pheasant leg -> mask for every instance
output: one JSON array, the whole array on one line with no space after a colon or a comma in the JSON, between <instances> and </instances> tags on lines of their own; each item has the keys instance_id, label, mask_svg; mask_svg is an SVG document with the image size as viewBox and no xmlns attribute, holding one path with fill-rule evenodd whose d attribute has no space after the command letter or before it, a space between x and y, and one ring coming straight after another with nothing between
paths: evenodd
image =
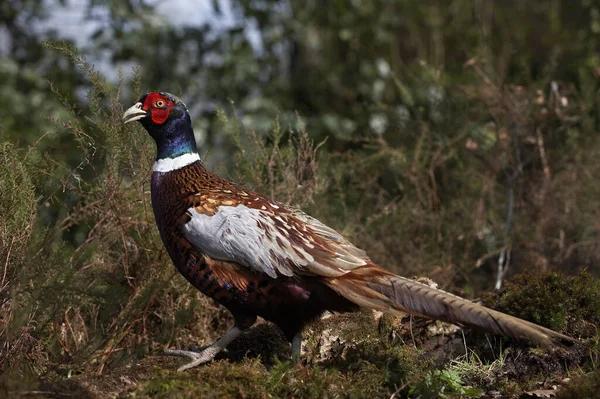
<instances>
[{"instance_id":1,"label":"pheasant leg","mask_svg":"<svg viewBox=\"0 0 600 399\"><path fill-rule=\"evenodd\" d=\"M302 335L302 331L300 331L293 337L292 344L292 364L294 365L298 364L300 358L301 352Z\"/></svg>"},{"instance_id":2,"label":"pheasant leg","mask_svg":"<svg viewBox=\"0 0 600 399\"><path fill-rule=\"evenodd\" d=\"M215 342L201 351L200 352L181 350L165 350L165 355L185 357L192 359L192 361L178 368L179 372L189 369L208 362L212 361L216 355L222 351L242 333L242 330L236 326L231 329L225 335Z\"/></svg>"}]
</instances>

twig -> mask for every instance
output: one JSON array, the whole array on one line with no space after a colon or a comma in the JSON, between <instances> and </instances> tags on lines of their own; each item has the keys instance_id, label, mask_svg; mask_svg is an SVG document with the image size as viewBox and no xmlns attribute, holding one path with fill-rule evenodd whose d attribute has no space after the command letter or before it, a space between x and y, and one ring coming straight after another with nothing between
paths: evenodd
<instances>
[{"instance_id":1,"label":"twig","mask_svg":"<svg viewBox=\"0 0 600 399\"><path fill-rule=\"evenodd\" d=\"M5 284L8 268L11 252L15 239L14 235L7 251L6 261L4 267L3 273L2 280L0 284L0 292L2 292L8 284L5 287Z\"/></svg>"},{"instance_id":2,"label":"twig","mask_svg":"<svg viewBox=\"0 0 600 399\"><path fill-rule=\"evenodd\" d=\"M585 240L583 241L577 242L572 244L568 246L564 256L562 260L564 261L571 257L573 251L581 247L586 246L593 245L597 243L599 241L595 240Z\"/></svg>"},{"instance_id":3,"label":"twig","mask_svg":"<svg viewBox=\"0 0 600 399\"><path fill-rule=\"evenodd\" d=\"M504 275L506 272L507 265L506 260L509 247L506 243L507 242L510 229L513 212L514 196L514 178L516 177L516 173L512 174L514 175L508 177L509 189L509 199L507 209L507 217L505 223L503 234L503 240L505 244L503 248L500 252L498 259L498 268L495 286L495 290L500 290L502 285Z\"/></svg>"},{"instance_id":4,"label":"twig","mask_svg":"<svg viewBox=\"0 0 600 399\"><path fill-rule=\"evenodd\" d=\"M537 141L538 147L545 177L548 183L551 179L551 174L546 152L545 147L544 141L541 130L539 127L536 129Z\"/></svg>"},{"instance_id":5,"label":"twig","mask_svg":"<svg viewBox=\"0 0 600 399\"><path fill-rule=\"evenodd\" d=\"M413 320L413 316L411 314L409 317L409 326L411 338L413 345L413 347L417 348L416 342L414 336L412 325Z\"/></svg>"},{"instance_id":6,"label":"twig","mask_svg":"<svg viewBox=\"0 0 600 399\"><path fill-rule=\"evenodd\" d=\"M498 268L494 290L501 290L503 279L507 269L510 257L510 245L508 244L508 240L513 213L514 201L514 182L521 173L523 169L523 163L521 159L521 155L518 141L517 132L514 133L513 140L515 151L515 156L517 163L516 168L513 168L513 173L509 175L507 173L507 180L509 192L508 191L509 199L507 209L507 215L504 227L503 238L504 249L502 249L498 258Z\"/></svg>"},{"instance_id":7,"label":"twig","mask_svg":"<svg viewBox=\"0 0 600 399\"><path fill-rule=\"evenodd\" d=\"M486 254L477 259L475 266L477 268L481 267L487 260L494 257L499 256L501 252L507 249L507 245L493 251L489 252Z\"/></svg>"},{"instance_id":8,"label":"twig","mask_svg":"<svg viewBox=\"0 0 600 399\"><path fill-rule=\"evenodd\" d=\"M29 155L33 149L34 148L37 146L42 139L51 133L50 131L49 131L45 133L40 137L39 137L33 145L29 147L29 148L25 156L22 161L22 163L25 163Z\"/></svg>"}]
</instances>

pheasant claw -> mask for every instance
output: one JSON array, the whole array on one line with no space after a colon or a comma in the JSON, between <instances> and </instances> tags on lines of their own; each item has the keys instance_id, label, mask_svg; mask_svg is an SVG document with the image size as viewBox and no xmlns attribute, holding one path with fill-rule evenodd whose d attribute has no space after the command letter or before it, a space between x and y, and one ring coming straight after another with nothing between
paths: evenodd
<instances>
[{"instance_id":1,"label":"pheasant claw","mask_svg":"<svg viewBox=\"0 0 600 399\"><path fill-rule=\"evenodd\" d=\"M199 352L194 351L171 349L164 350L165 355L184 357L190 358L192 361L178 368L178 372L184 371L191 368L207 363L213 360L217 354L225 350L226 347L240 335L242 331L237 327L234 326L231 330L218 340L206 348Z\"/></svg>"},{"instance_id":2,"label":"pheasant claw","mask_svg":"<svg viewBox=\"0 0 600 399\"><path fill-rule=\"evenodd\" d=\"M191 368L207 363L213 360L216 355L221 351L218 347L211 346L200 352L189 351L183 350L172 350L168 349L164 351L165 356L166 355L184 357L190 358L192 361L183 365L176 370L179 372L184 371Z\"/></svg>"}]
</instances>

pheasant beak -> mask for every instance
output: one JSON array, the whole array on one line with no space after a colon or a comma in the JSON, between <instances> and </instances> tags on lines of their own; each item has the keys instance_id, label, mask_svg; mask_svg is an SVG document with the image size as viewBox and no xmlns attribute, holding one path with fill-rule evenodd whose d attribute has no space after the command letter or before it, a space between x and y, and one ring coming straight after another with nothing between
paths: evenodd
<instances>
[{"instance_id":1,"label":"pheasant beak","mask_svg":"<svg viewBox=\"0 0 600 399\"><path fill-rule=\"evenodd\" d=\"M143 118L147 115L146 111L142 110L142 103L138 102L128 109L127 109L123 115L123 119L124 123L127 123L139 120Z\"/></svg>"}]
</instances>

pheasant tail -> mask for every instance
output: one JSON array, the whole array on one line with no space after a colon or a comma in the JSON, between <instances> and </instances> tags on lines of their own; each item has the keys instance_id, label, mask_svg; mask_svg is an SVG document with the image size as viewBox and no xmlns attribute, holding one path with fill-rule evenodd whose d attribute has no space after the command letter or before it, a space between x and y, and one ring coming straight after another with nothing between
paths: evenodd
<instances>
[{"instance_id":1,"label":"pheasant tail","mask_svg":"<svg viewBox=\"0 0 600 399\"><path fill-rule=\"evenodd\" d=\"M576 340L541 326L485 307L446 292L412 280L391 273L374 265L365 267L357 269L348 275L329 279L327 284L345 298L363 307L395 313L400 312L423 317L436 319L517 339L525 339L546 347L558 346L563 347L572 345Z\"/></svg>"}]
</instances>

